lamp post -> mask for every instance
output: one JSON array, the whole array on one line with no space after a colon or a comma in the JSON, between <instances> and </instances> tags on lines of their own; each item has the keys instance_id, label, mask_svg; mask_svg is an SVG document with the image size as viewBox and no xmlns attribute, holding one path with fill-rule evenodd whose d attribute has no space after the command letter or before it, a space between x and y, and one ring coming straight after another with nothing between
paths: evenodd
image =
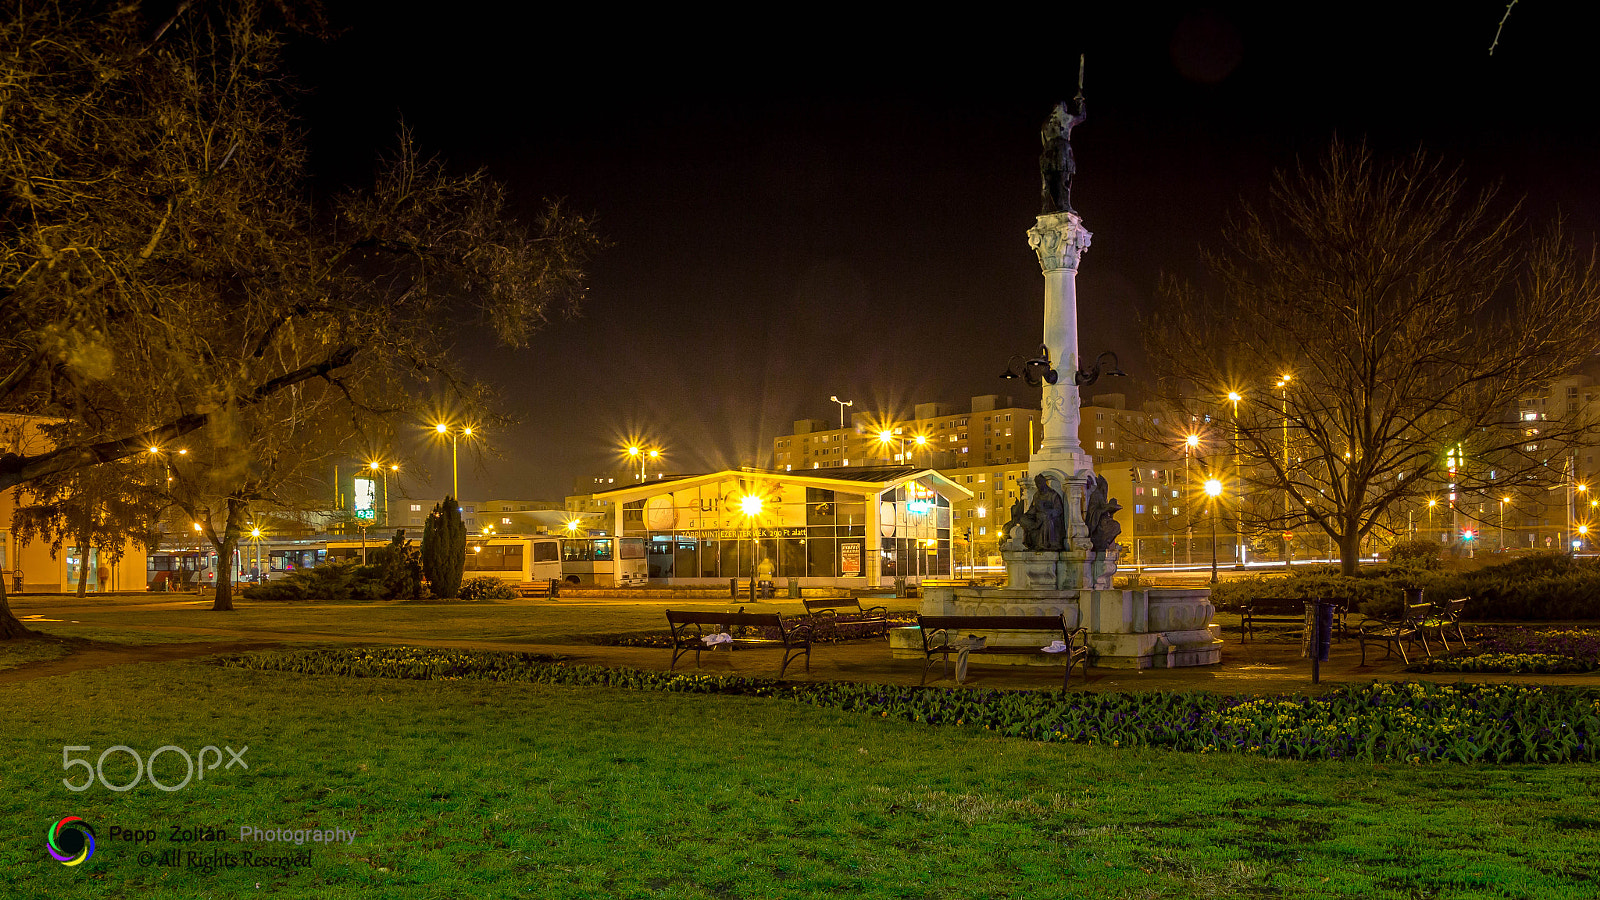
<instances>
[{"instance_id":1,"label":"lamp post","mask_svg":"<svg viewBox=\"0 0 1600 900\"><path fill-rule=\"evenodd\" d=\"M1190 479L1190 457L1192 452L1198 448L1200 439L1198 434L1190 433L1185 440L1185 464L1184 493L1187 510L1186 519L1187 532L1186 557L1186 565L1192 566L1192 546L1193 538L1192 515L1192 483Z\"/></svg>"},{"instance_id":2,"label":"lamp post","mask_svg":"<svg viewBox=\"0 0 1600 900\"><path fill-rule=\"evenodd\" d=\"M1211 584L1217 584L1219 580L1217 550L1217 519L1219 512L1222 484L1219 479L1212 478L1205 481L1205 492L1212 502L1212 551Z\"/></svg>"},{"instance_id":3,"label":"lamp post","mask_svg":"<svg viewBox=\"0 0 1600 900\"><path fill-rule=\"evenodd\" d=\"M390 471L398 472L399 464L391 464L387 467L377 461L369 462L369 469L380 472L382 477L384 501L384 511L385 515L384 522L385 527L389 527L391 523L390 515L389 492L387 480Z\"/></svg>"},{"instance_id":4,"label":"lamp post","mask_svg":"<svg viewBox=\"0 0 1600 900\"><path fill-rule=\"evenodd\" d=\"M1568 545L1569 554L1578 542L1571 538L1575 516L1575 506L1573 498L1574 491L1578 494L1587 494L1588 484L1579 482L1568 490L1568 518L1569 522ZM1575 475L1574 457L1569 456L1568 463L1569 485L1571 485Z\"/></svg>"},{"instance_id":5,"label":"lamp post","mask_svg":"<svg viewBox=\"0 0 1600 900\"><path fill-rule=\"evenodd\" d=\"M1499 527L1499 548L1502 553L1506 550L1504 535L1505 529L1505 506L1511 502L1511 497L1501 497L1499 505L1500 520Z\"/></svg>"},{"instance_id":6,"label":"lamp post","mask_svg":"<svg viewBox=\"0 0 1600 900\"><path fill-rule=\"evenodd\" d=\"M897 460L902 464L907 464L906 442L905 438L896 434L890 430L886 429L879 432L878 437L878 442L887 448L898 442L900 452Z\"/></svg>"},{"instance_id":7,"label":"lamp post","mask_svg":"<svg viewBox=\"0 0 1600 900\"><path fill-rule=\"evenodd\" d=\"M473 433L472 427L463 427L458 430L447 424L439 424L434 427L439 435L447 435L451 438L452 454L452 495L459 503L459 495L457 441L458 437L471 437Z\"/></svg>"},{"instance_id":8,"label":"lamp post","mask_svg":"<svg viewBox=\"0 0 1600 900\"><path fill-rule=\"evenodd\" d=\"M841 401L836 395L830 397L830 400L840 406L840 427L842 430L845 426L845 416L844 409L848 406L853 406L853 400L847 401Z\"/></svg>"},{"instance_id":9,"label":"lamp post","mask_svg":"<svg viewBox=\"0 0 1600 900\"><path fill-rule=\"evenodd\" d=\"M1285 513L1283 548L1284 561L1286 570L1292 566L1292 550L1289 526L1291 518L1291 496L1289 488L1289 473L1291 465L1288 434L1289 424L1287 413L1287 388L1292 379L1292 374L1284 374L1276 384L1281 389L1283 421L1283 469Z\"/></svg>"},{"instance_id":10,"label":"lamp post","mask_svg":"<svg viewBox=\"0 0 1600 900\"><path fill-rule=\"evenodd\" d=\"M639 480L641 484L645 481L646 473L646 461L657 461L661 455L659 448L646 448L636 445L631 445L625 448L629 456L637 459L639 466Z\"/></svg>"},{"instance_id":11,"label":"lamp post","mask_svg":"<svg viewBox=\"0 0 1600 900\"><path fill-rule=\"evenodd\" d=\"M750 572L750 596L753 601L756 596L756 582L760 551L758 532L758 520L763 508L763 499L759 494L747 493L741 500L740 504L741 510L748 520L751 532L753 553Z\"/></svg>"},{"instance_id":12,"label":"lamp post","mask_svg":"<svg viewBox=\"0 0 1600 900\"><path fill-rule=\"evenodd\" d=\"M1233 477L1237 484L1240 480L1241 469L1240 465L1238 439L1239 435L1238 414L1238 405L1242 397L1237 391L1230 391L1227 396L1232 405L1233 431L1232 453L1233 461ZM1244 568L1245 562L1243 543L1242 519L1236 516L1236 540L1235 549L1236 561L1235 568Z\"/></svg>"},{"instance_id":13,"label":"lamp post","mask_svg":"<svg viewBox=\"0 0 1600 900\"><path fill-rule=\"evenodd\" d=\"M252 540L255 546L255 562L254 579L258 584L261 580L261 548L260 543L262 535L261 531L259 527L252 527L251 532Z\"/></svg>"}]
</instances>

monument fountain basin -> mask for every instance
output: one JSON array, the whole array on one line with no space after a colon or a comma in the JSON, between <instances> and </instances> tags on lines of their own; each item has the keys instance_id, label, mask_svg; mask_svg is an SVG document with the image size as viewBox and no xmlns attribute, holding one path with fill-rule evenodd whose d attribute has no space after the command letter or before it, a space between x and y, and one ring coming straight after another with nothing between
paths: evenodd
<instances>
[{"instance_id":1,"label":"monument fountain basin","mask_svg":"<svg viewBox=\"0 0 1600 900\"><path fill-rule=\"evenodd\" d=\"M1220 626L1211 623L1214 610L1207 590L1131 590L926 586L921 609L924 615L1061 615L1068 628L1088 627L1092 666L1104 668L1182 667L1215 664L1221 662ZM917 628L896 629L890 636L891 652L898 658L921 658L921 638ZM997 645L1024 646L1038 642L1038 633L995 631L980 634ZM1036 656L996 657L992 661L999 664L1054 665L1059 661L1042 654Z\"/></svg>"}]
</instances>

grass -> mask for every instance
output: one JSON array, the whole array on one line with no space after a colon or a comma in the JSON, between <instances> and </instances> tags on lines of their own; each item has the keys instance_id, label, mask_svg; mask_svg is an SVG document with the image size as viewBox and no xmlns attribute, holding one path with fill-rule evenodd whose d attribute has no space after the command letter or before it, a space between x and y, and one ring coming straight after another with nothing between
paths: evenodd
<instances>
[{"instance_id":1,"label":"grass","mask_svg":"<svg viewBox=\"0 0 1600 900\"><path fill-rule=\"evenodd\" d=\"M68 654L71 649L68 645L56 641L40 640L28 640L24 641L0 641L0 671L36 662L60 658Z\"/></svg>"},{"instance_id":2,"label":"grass","mask_svg":"<svg viewBox=\"0 0 1600 900\"><path fill-rule=\"evenodd\" d=\"M267 636L283 634L336 634L358 640L362 638L424 640L485 641L507 643L588 643L598 634L654 633L666 630L664 611L669 608L724 610L742 605L735 601L697 599L656 603L580 600L529 600L415 604L401 601L366 604L286 604L235 600L236 611L214 615L199 601L174 602L168 595L154 594L86 608L71 607L70 615L47 612L53 607L39 603L16 603L22 611L78 620L94 627L126 630L147 626L194 634L193 640L214 639L207 628ZM761 609L795 616L804 610L799 601L762 602ZM70 597L60 604L71 606Z\"/></svg>"},{"instance_id":3,"label":"grass","mask_svg":"<svg viewBox=\"0 0 1600 900\"><path fill-rule=\"evenodd\" d=\"M932 727L763 699L460 681L352 680L164 662L1 686L0 823L0 896L103 897L235 896L247 892L293 897L491 896L725 898L731 897L1012 898L1107 897L1591 897L1600 871L1600 777L1591 766L1411 766L1306 763L1028 742L961 727ZM211 849L164 841L171 824L355 828L353 846L312 846L310 867L301 871L220 869L212 873L138 866L138 849L108 840L110 826L157 828L157 848ZM148 752L160 746L248 745L249 770L216 771L180 791L68 792L62 785L62 746L89 745L91 759L115 743ZM71 813L86 818L99 834L96 856L76 870L49 861L42 838L51 821ZM119 753L106 763L107 777L124 781L133 770ZM163 756L164 781L182 766Z\"/></svg>"}]
</instances>

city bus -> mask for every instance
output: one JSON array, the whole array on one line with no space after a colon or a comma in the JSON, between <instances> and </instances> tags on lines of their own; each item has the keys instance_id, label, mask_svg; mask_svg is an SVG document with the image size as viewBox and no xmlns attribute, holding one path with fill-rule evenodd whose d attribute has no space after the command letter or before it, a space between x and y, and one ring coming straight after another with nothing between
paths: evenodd
<instances>
[{"instance_id":1,"label":"city bus","mask_svg":"<svg viewBox=\"0 0 1600 900\"><path fill-rule=\"evenodd\" d=\"M526 582L560 580L563 576L561 538L541 536L496 536L468 540L464 578L491 576L515 584Z\"/></svg>"},{"instance_id":2,"label":"city bus","mask_svg":"<svg viewBox=\"0 0 1600 900\"><path fill-rule=\"evenodd\" d=\"M562 538L562 578L568 584L608 587L645 585L648 581L648 564L643 537L589 537L589 538Z\"/></svg>"},{"instance_id":3,"label":"city bus","mask_svg":"<svg viewBox=\"0 0 1600 900\"><path fill-rule=\"evenodd\" d=\"M497 535L490 537L468 537L463 578L494 577L512 584L534 581L560 580L562 576L561 539L553 536L510 536ZM327 544L328 558L333 561L360 564L363 559L363 543L347 539L329 540ZM366 559L373 564L377 562L376 550L388 546L387 540L368 539L365 543Z\"/></svg>"}]
</instances>

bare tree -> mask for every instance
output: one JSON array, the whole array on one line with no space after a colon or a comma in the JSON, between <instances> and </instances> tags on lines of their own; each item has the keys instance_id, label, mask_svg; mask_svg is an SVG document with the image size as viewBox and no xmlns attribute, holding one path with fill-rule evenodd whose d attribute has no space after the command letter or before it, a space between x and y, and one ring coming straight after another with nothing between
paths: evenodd
<instances>
[{"instance_id":1,"label":"bare tree","mask_svg":"<svg viewBox=\"0 0 1600 900\"><path fill-rule=\"evenodd\" d=\"M1366 148L1335 143L1317 166L1277 174L1265 212L1249 208L1231 228L1227 252L1207 260L1217 288L1209 294L1173 281L1164 286L1164 308L1145 327L1149 355L1176 390L1167 399L1183 422L1209 422L1208 446L1225 448L1210 461L1228 477L1230 502L1252 529L1286 530L1309 524L1334 539L1347 575L1357 568L1360 543L1395 504L1453 484L1458 493L1559 481L1563 449L1594 432L1594 423L1569 418L1540 423L1537 434L1516 419L1518 397L1573 372L1600 349L1600 287L1593 261L1580 262L1558 233L1531 242L1524 237L1517 208L1500 209L1492 191L1469 193L1461 174L1421 152L1396 164L1379 164Z\"/></svg>"},{"instance_id":2,"label":"bare tree","mask_svg":"<svg viewBox=\"0 0 1600 900\"><path fill-rule=\"evenodd\" d=\"M588 222L550 203L528 224L512 218L505 190L480 172L459 176L416 154L407 135L368 187L316 204L306 184L304 141L289 112L290 88L278 68L290 5L263 8L248 0L179 5L171 20L146 21L138 5L21 0L0 22L0 299L0 409L54 416L76 423L75 438L43 452L0 454L0 490L136 454L206 429L207 441L250 421L256 408L313 384L333 388L349 417L394 415L418 392L451 394L469 406L482 392L455 369L448 351L463 327L479 326L507 346L522 347L549 317L573 312L582 298L584 266L599 244ZM12 617L0 593L0 625ZM245 448L248 436L224 445Z\"/></svg>"}]
</instances>

